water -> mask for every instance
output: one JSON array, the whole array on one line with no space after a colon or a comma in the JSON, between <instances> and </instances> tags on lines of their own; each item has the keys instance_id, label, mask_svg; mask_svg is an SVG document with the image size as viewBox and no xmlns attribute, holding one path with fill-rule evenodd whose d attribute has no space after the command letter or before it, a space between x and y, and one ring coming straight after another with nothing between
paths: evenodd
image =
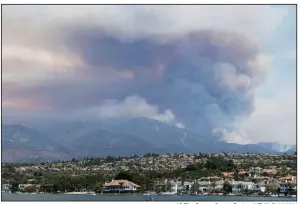
<instances>
[{"instance_id":1,"label":"water","mask_svg":"<svg viewBox=\"0 0 300 204\"><path fill-rule=\"evenodd\" d=\"M14 194L2 193L2 201L146 201L147 196L139 195L115 195L111 196L105 195L63 195L41 194ZM296 201L296 198L280 197L258 197L248 196L250 197L244 196L192 196L188 195L184 196L170 195L158 195L151 197L156 201Z\"/></svg>"}]
</instances>

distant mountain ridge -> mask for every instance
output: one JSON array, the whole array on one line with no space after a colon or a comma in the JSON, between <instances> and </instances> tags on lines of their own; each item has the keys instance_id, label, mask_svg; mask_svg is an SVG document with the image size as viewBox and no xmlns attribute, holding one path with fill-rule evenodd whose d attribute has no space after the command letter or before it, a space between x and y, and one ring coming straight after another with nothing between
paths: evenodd
<instances>
[{"instance_id":1,"label":"distant mountain ridge","mask_svg":"<svg viewBox=\"0 0 300 204\"><path fill-rule=\"evenodd\" d=\"M295 152L296 150L296 145L283 144L273 143L258 143L258 145L259 145L266 148L271 149L278 152L288 152L292 151Z\"/></svg>"},{"instance_id":2,"label":"distant mountain ridge","mask_svg":"<svg viewBox=\"0 0 300 204\"><path fill-rule=\"evenodd\" d=\"M215 137L210 137L182 128L178 128L159 121L146 118L138 118L118 124L110 123L80 123L80 122L61 124L44 129L37 130L20 125L2 125L2 150L3 160L8 162L34 160L63 160L70 159L74 157L101 156L130 156L134 154L142 155L148 152L161 153L181 152L185 153L208 152L232 152L271 153L282 153L286 152L292 155L296 150L296 145L282 145L275 143L263 143L242 145L224 142Z\"/></svg>"},{"instance_id":3,"label":"distant mountain ridge","mask_svg":"<svg viewBox=\"0 0 300 204\"><path fill-rule=\"evenodd\" d=\"M38 131L34 129L28 128L22 125L2 125L2 161L6 162L15 161L38 160L56 160L61 159L68 158L67 154L60 144L55 142L51 139L42 134Z\"/></svg>"}]
</instances>

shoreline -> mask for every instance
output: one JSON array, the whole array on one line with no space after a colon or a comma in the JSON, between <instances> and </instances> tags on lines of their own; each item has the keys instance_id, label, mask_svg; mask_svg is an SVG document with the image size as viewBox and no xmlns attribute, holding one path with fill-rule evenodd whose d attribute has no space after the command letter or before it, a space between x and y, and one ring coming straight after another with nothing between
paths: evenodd
<instances>
[{"instance_id":1,"label":"shoreline","mask_svg":"<svg viewBox=\"0 0 300 204\"><path fill-rule=\"evenodd\" d=\"M127 193L121 194L110 194L112 193L104 194L100 194L94 193L88 192L90 193L84 192L77 192L57 193L35 193L17 192L13 193L9 192L0 192L3 194L23 195L78 195L101 196L142 196L147 197L164 196L162 197L169 196L196 196L215 197L274 197L291 198L295 198L298 196L294 195L286 195L288 196L280 195L214 195L204 194L206 195L198 194L181 194L183 195L174 194L170 195L166 194L144 195L141 193L125 194Z\"/></svg>"}]
</instances>

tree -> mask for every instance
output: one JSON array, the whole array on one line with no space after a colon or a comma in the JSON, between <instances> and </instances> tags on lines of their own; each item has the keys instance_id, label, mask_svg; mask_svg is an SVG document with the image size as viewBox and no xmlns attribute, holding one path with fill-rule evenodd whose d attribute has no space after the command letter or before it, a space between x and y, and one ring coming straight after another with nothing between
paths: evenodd
<instances>
[{"instance_id":1,"label":"tree","mask_svg":"<svg viewBox=\"0 0 300 204\"><path fill-rule=\"evenodd\" d=\"M263 176L268 177L268 173L267 172L263 172L262 176L263 174Z\"/></svg>"},{"instance_id":2,"label":"tree","mask_svg":"<svg viewBox=\"0 0 300 204\"><path fill-rule=\"evenodd\" d=\"M171 191L171 184L168 180L166 187L166 191L169 192Z\"/></svg>"},{"instance_id":3,"label":"tree","mask_svg":"<svg viewBox=\"0 0 300 204\"><path fill-rule=\"evenodd\" d=\"M224 194L227 194L232 192L232 185L228 182L226 181L223 185L223 190Z\"/></svg>"},{"instance_id":4,"label":"tree","mask_svg":"<svg viewBox=\"0 0 300 204\"><path fill-rule=\"evenodd\" d=\"M187 165L186 169L184 170L189 171L196 171L198 169L196 164L190 164L192 165Z\"/></svg>"},{"instance_id":5,"label":"tree","mask_svg":"<svg viewBox=\"0 0 300 204\"><path fill-rule=\"evenodd\" d=\"M239 181L240 179L240 174L239 176L237 169L234 173L233 178L234 176L235 181Z\"/></svg>"},{"instance_id":6,"label":"tree","mask_svg":"<svg viewBox=\"0 0 300 204\"><path fill-rule=\"evenodd\" d=\"M286 191L287 189L287 194L292 194L293 190L294 190L292 184L291 183L287 183L287 187Z\"/></svg>"},{"instance_id":7,"label":"tree","mask_svg":"<svg viewBox=\"0 0 300 204\"><path fill-rule=\"evenodd\" d=\"M280 193L280 188L278 187L276 191L279 196Z\"/></svg>"},{"instance_id":8,"label":"tree","mask_svg":"<svg viewBox=\"0 0 300 204\"><path fill-rule=\"evenodd\" d=\"M11 185L11 192L14 193L18 191L19 189L19 184L17 182L13 182Z\"/></svg>"},{"instance_id":9,"label":"tree","mask_svg":"<svg viewBox=\"0 0 300 204\"><path fill-rule=\"evenodd\" d=\"M217 167L215 163L209 160L208 160L205 165L205 168L213 170L215 170Z\"/></svg>"},{"instance_id":10,"label":"tree","mask_svg":"<svg viewBox=\"0 0 300 204\"><path fill-rule=\"evenodd\" d=\"M213 182L211 183L212 191L214 191L216 186L216 182Z\"/></svg>"},{"instance_id":11,"label":"tree","mask_svg":"<svg viewBox=\"0 0 300 204\"><path fill-rule=\"evenodd\" d=\"M6 167L9 173L14 173L15 171L15 167L10 164L9 165L8 163Z\"/></svg>"},{"instance_id":12,"label":"tree","mask_svg":"<svg viewBox=\"0 0 300 204\"><path fill-rule=\"evenodd\" d=\"M226 165L229 167L227 167L229 171L233 171L236 167L233 161L234 160L229 160L228 164Z\"/></svg>"},{"instance_id":13,"label":"tree","mask_svg":"<svg viewBox=\"0 0 300 204\"><path fill-rule=\"evenodd\" d=\"M279 174L281 175L279 176L286 176L288 171L287 170L286 166L282 167L282 168Z\"/></svg>"},{"instance_id":14,"label":"tree","mask_svg":"<svg viewBox=\"0 0 300 204\"><path fill-rule=\"evenodd\" d=\"M274 190L271 186L267 185L269 186L266 186L265 192L268 194L272 194L274 191Z\"/></svg>"},{"instance_id":15,"label":"tree","mask_svg":"<svg viewBox=\"0 0 300 204\"><path fill-rule=\"evenodd\" d=\"M129 174L131 173L124 171L122 171L118 173L115 177L116 180L127 180L132 181L132 174Z\"/></svg>"},{"instance_id":16,"label":"tree","mask_svg":"<svg viewBox=\"0 0 300 204\"><path fill-rule=\"evenodd\" d=\"M193 193L197 193L199 191L199 187L200 187L198 182L195 181L193 185L191 187L191 192Z\"/></svg>"},{"instance_id":17,"label":"tree","mask_svg":"<svg viewBox=\"0 0 300 204\"><path fill-rule=\"evenodd\" d=\"M243 192L243 185L242 184L238 184L237 186L238 190L239 188L242 194Z\"/></svg>"},{"instance_id":18,"label":"tree","mask_svg":"<svg viewBox=\"0 0 300 204\"><path fill-rule=\"evenodd\" d=\"M97 182L95 186L95 192L98 193L102 192L103 188L103 183L101 182Z\"/></svg>"}]
</instances>

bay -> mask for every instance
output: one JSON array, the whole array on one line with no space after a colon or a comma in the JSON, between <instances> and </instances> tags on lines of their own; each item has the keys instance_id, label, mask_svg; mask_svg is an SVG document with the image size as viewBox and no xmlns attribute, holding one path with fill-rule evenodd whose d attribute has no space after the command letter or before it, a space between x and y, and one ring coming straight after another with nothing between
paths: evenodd
<instances>
[{"instance_id":1,"label":"bay","mask_svg":"<svg viewBox=\"0 0 300 204\"><path fill-rule=\"evenodd\" d=\"M2 201L146 201L147 197L142 195L69 195L47 194L18 194L2 193ZM158 195L153 197L154 201L296 201L296 198L284 197L268 197L246 196L195 196L187 195L183 196L173 195Z\"/></svg>"}]
</instances>

